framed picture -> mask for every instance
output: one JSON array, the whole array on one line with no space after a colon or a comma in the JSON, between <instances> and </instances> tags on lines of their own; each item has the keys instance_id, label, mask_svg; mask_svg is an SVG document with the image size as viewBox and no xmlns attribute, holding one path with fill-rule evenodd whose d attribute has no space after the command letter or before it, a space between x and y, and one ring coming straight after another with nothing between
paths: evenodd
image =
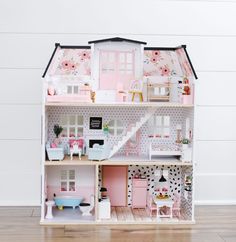
<instances>
[{"instance_id":1,"label":"framed picture","mask_svg":"<svg viewBox=\"0 0 236 242\"><path fill-rule=\"evenodd\" d=\"M102 117L90 117L90 122L89 127L90 129L101 130L102 128Z\"/></svg>"}]
</instances>

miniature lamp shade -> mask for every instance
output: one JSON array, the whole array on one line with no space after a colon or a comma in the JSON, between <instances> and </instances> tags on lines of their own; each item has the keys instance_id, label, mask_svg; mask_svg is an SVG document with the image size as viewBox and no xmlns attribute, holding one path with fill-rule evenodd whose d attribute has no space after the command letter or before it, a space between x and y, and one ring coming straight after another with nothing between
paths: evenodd
<instances>
[{"instance_id":1,"label":"miniature lamp shade","mask_svg":"<svg viewBox=\"0 0 236 242\"><path fill-rule=\"evenodd\" d=\"M107 192L107 188L103 187L101 187L100 192Z\"/></svg>"},{"instance_id":2,"label":"miniature lamp shade","mask_svg":"<svg viewBox=\"0 0 236 242\"><path fill-rule=\"evenodd\" d=\"M157 184L156 189L155 188L156 194L158 199L164 199L169 198L169 183L166 178L162 175Z\"/></svg>"},{"instance_id":3,"label":"miniature lamp shade","mask_svg":"<svg viewBox=\"0 0 236 242\"><path fill-rule=\"evenodd\" d=\"M100 192L101 192L101 196L102 198L106 198L107 196L107 188L103 187L101 187Z\"/></svg>"}]
</instances>

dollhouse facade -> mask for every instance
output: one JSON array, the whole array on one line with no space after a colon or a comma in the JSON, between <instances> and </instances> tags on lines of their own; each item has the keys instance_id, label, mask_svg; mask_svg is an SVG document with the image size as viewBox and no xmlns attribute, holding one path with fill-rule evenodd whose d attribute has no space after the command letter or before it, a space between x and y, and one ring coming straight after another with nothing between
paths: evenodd
<instances>
[{"instance_id":1,"label":"dollhouse facade","mask_svg":"<svg viewBox=\"0 0 236 242\"><path fill-rule=\"evenodd\" d=\"M197 77L184 45L175 48L147 47L145 42L121 38L117 38L89 41L87 46L64 46L57 43L43 76L44 87L43 98L43 130L42 203L41 224L80 224L89 223L93 224L152 223L194 223L193 191L194 163L193 159L194 97L194 82Z\"/></svg>"}]
</instances>

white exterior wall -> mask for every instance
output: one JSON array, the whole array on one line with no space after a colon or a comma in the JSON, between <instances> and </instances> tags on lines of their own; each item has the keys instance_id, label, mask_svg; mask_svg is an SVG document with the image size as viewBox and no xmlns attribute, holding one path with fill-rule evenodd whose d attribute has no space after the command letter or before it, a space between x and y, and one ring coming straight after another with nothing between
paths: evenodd
<instances>
[{"instance_id":1,"label":"white exterior wall","mask_svg":"<svg viewBox=\"0 0 236 242\"><path fill-rule=\"evenodd\" d=\"M148 42L148 46L175 46L186 43L188 52L199 77L196 89L197 93L196 128L195 132L196 142L196 160L198 164L196 172L196 202L209 204L236 203L236 191L234 187L236 180L235 160L236 134L236 99L235 90L236 68L235 63L236 43L236 0L226 1L214 0L210 1L198 0L194 1L162 0L129 0L111 1L107 0L95 1L90 0L84 1L73 0L69 1L57 0L48 1L44 0L39 1L25 0L20 1L12 0L0 0L0 77L1 81L0 96L0 149L1 153L0 186L0 205L40 205L40 178L41 106L41 97L42 87L40 78L54 48L54 43L77 45L86 45L87 41L118 36Z\"/></svg>"}]
</instances>

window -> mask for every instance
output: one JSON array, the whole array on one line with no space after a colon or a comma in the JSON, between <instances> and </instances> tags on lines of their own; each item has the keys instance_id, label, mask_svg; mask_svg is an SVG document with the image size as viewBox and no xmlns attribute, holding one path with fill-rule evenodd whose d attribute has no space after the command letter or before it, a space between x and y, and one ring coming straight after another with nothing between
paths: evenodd
<instances>
[{"instance_id":1,"label":"window","mask_svg":"<svg viewBox=\"0 0 236 242\"><path fill-rule=\"evenodd\" d=\"M100 77L99 76L100 84L100 89L109 90L116 90L118 84L122 84L126 90L129 86L129 81L133 79L134 79L134 69L135 71L134 64L134 55L135 57L134 51L123 51L103 50L101 51L100 52L100 69L99 73Z\"/></svg>"},{"instance_id":2,"label":"window","mask_svg":"<svg viewBox=\"0 0 236 242\"><path fill-rule=\"evenodd\" d=\"M79 86L77 85L68 85L67 88L67 94L78 94L79 92Z\"/></svg>"},{"instance_id":3,"label":"window","mask_svg":"<svg viewBox=\"0 0 236 242\"><path fill-rule=\"evenodd\" d=\"M103 74L107 74L112 73L115 71L115 54L117 53L113 52L102 52L101 57L101 71Z\"/></svg>"},{"instance_id":4,"label":"window","mask_svg":"<svg viewBox=\"0 0 236 242\"><path fill-rule=\"evenodd\" d=\"M116 136L121 135L123 133L124 127L122 121L118 120L111 120L111 122L110 120L108 124L109 132L110 134Z\"/></svg>"},{"instance_id":5,"label":"window","mask_svg":"<svg viewBox=\"0 0 236 242\"><path fill-rule=\"evenodd\" d=\"M154 138L169 138L170 136L170 116L153 116L149 121L149 137Z\"/></svg>"},{"instance_id":6,"label":"window","mask_svg":"<svg viewBox=\"0 0 236 242\"><path fill-rule=\"evenodd\" d=\"M69 139L81 137L83 136L83 116L75 115L62 115L60 120L60 124L63 128L62 135L62 137L70 138Z\"/></svg>"},{"instance_id":7,"label":"window","mask_svg":"<svg viewBox=\"0 0 236 242\"><path fill-rule=\"evenodd\" d=\"M127 74L133 74L133 54L130 52L120 52L119 55L119 72L124 75Z\"/></svg>"},{"instance_id":8,"label":"window","mask_svg":"<svg viewBox=\"0 0 236 242\"><path fill-rule=\"evenodd\" d=\"M75 170L61 170L61 192L74 192L75 190Z\"/></svg>"}]
</instances>

